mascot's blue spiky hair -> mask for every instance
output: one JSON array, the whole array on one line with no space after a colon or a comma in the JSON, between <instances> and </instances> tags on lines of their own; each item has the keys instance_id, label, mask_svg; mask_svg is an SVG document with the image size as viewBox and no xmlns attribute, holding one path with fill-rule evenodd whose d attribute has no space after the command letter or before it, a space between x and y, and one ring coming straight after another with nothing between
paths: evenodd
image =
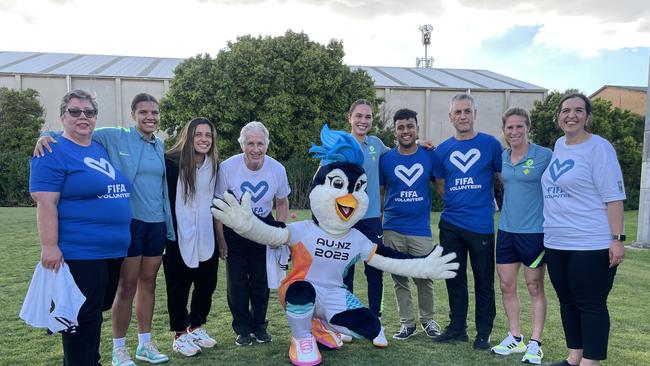
<instances>
[{"instance_id":1,"label":"mascot's blue spiky hair","mask_svg":"<svg viewBox=\"0 0 650 366\"><path fill-rule=\"evenodd\" d=\"M315 159L320 159L323 166L335 163L349 163L359 165L363 165L364 159L363 153L355 139L347 132L336 130L330 130L326 123L321 130L320 137L322 145L318 146L313 144L309 151Z\"/></svg>"}]
</instances>

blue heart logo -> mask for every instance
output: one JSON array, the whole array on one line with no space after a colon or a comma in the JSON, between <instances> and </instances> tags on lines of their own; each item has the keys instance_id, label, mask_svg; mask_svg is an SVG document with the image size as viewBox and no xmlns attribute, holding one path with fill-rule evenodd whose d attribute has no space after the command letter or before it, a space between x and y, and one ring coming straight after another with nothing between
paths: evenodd
<instances>
[{"instance_id":1,"label":"blue heart logo","mask_svg":"<svg viewBox=\"0 0 650 366\"><path fill-rule=\"evenodd\" d=\"M571 158L561 163L556 159L550 164L550 175L554 182L556 181L564 174L574 167L575 163Z\"/></svg>"},{"instance_id":2,"label":"blue heart logo","mask_svg":"<svg viewBox=\"0 0 650 366\"><path fill-rule=\"evenodd\" d=\"M266 181L261 181L255 185L247 181L246 181L241 184L240 188L243 194L246 191L250 192L252 201L256 203L268 192L269 186Z\"/></svg>"}]
</instances>

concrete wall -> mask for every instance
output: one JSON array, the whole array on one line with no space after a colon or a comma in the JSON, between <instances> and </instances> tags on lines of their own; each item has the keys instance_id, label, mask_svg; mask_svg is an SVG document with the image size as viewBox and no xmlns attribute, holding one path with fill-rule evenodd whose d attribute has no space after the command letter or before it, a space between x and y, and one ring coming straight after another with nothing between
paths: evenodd
<instances>
[{"instance_id":1,"label":"concrete wall","mask_svg":"<svg viewBox=\"0 0 650 366\"><path fill-rule=\"evenodd\" d=\"M624 110L629 110L634 113L645 116L647 107L647 100L646 93L644 92L610 86L606 86L605 88L591 96L591 99L595 99L599 98L610 101L614 107L618 107Z\"/></svg>"},{"instance_id":2,"label":"concrete wall","mask_svg":"<svg viewBox=\"0 0 650 366\"><path fill-rule=\"evenodd\" d=\"M130 106L132 98L139 93L146 92L159 99L163 97L169 86L169 80L143 79L99 78L68 76L22 75L15 75L1 74L0 79L0 87L5 87L22 90L29 88L37 90L39 94L39 100L45 111L45 120L44 129L58 130L62 128L59 115L59 108L61 99L69 90L82 89L95 94L99 108L97 127L116 126L132 126L133 122L130 113Z\"/></svg>"},{"instance_id":3,"label":"concrete wall","mask_svg":"<svg viewBox=\"0 0 650 366\"><path fill-rule=\"evenodd\" d=\"M97 127L114 126L132 126L133 122L130 113L130 102L137 93L145 92L161 99L169 88L169 80L161 79L93 78L88 77L0 74L0 86L18 89L32 88L38 91L40 95L39 99L45 110L45 129L61 129L59 114L60 98L67 92L74 89L82 89L95 94L99 105ZM453 95L467 90L461 90L390 88L377 88L377 95L384 98L385 102L379 112L382 120L392 122L393 113L401 108L408 108L417 111L420 124L420 138L430 140L437 144L454 134L454 130L448 118L449 102ZM501 138L501 114L512 105L531 110L535 100L544 100L544 92L520 92L497 90L469 90L477 104L477 118L475 124L477 130Z\"/></svg>"},{"instance_id":4,"label":"concrete wall","mask_svg":"<svg viewBox=\"0 0 650 366\"><path fill-rule=\"evenodd\" d=\"M448 112L451 98L456 94L466 90L413 89L395 89L383 88L378 90L377 96L384 98L385 102L380 109L380 119L392 122L392 117L399 108L408 108L417 112L420 126L420 138L433 141L436 145L453 135L455 131L449 120ZM507 108L517 106L530 111L533 107L535 101L542 101L545 96L544 92L524 92L469 90L476 102L477 114L475 125L476 130L490 134L501 139L501 117Z\"/></svg>"}]
</instances>

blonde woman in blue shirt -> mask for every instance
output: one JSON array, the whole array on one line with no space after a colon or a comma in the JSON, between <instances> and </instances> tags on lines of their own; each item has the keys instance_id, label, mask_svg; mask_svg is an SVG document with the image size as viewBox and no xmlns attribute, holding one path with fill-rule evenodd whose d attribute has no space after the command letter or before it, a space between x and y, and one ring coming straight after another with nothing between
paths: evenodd
<instances>
[{"instance_id":1,"label":"blonde woman in blue shirt","mask_svg":"<svg viewBox=\"0 0 650 366\"><path fill-rule=\"evenodd\" d=\"M524 353L522 362L540 364L543 356L541 341L546 315L547 303L544 290L544 281L543 204L541 177L549 163L552 155L552 150L529 142L530 118L524 109L515 107L507 110L502 117L504 137L509 146L502 154L502 170L501 175L504 186L504 196L497 237L496 252L496 266L499 277L503 304L509 324L509 332L499 345L492 347L492 352L501 355L508 355L514 353ZM529 343L525 343L520 324L520 304L517 294L517 280L519 269L523 263L525 280L531 298L532 328Z\"/></svg>"},{"instance_id":2,"label":"blonde woman in blue shirt","mask_svg":"<svg viewBox=\"0 0 650 366\"><path fill-rule=\"evenodd\" d=\"M132 210L131 233L131 242L127 256L123 263L117 293L112 307L113 345L112 366L135 366L128 352L125 338L132 315L133 302L136 298L136 314L138 325L138 345L135 358L152 363L168 362L168 357L160 353L151 338L151 333L155 296L155 281L160 267L166 238L175 241L175 235L172 222L164 160L164 143L153 134L159 128L160 118L159 104L155 97L142 92L134 97L131 104L131 114L136 126L129 128L114 127L96 129L92 139L104 146L115 168L123 172L131 182L133 186L130 202ZM35 155L42 155L43 148L49 149L50 137L45 136L38 140ZM49 136L56 134L49 132Z\"/></svg>"}]
</instances>

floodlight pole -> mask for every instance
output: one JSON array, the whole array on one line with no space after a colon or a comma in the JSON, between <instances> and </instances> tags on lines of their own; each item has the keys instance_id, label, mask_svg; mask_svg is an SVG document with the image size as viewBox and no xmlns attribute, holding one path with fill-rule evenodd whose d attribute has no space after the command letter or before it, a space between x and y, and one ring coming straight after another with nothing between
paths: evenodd
<instances>
[{"instance_id":1,"label":"floodlight pole","mask_svg":"<svg viewBox=\"0 0 650 366\"><path fill-rule=\"evenodd\" d=\"M432 25L427 24L419 27L419 29L422 33L422 43L424 46L424 58L416 58L416 67L432 68L433 63L433 58L428 58L428 47L431 42L431 33L433 29Z\"/></svg>"},{"instance_id":2,"label":"floodlight pole","mask_svg":"<svg viewBox=\"0 0 650 366\"><path fill-rule=\"evenodd\" d=\"M637 239L633 246L641 248L650 248L650 55L649 57L649 72L647 90L646 96L647 100L647 106L645 118L644 138L640 188L640 193L638 214Z\"/></svg>"}]
</instances>

